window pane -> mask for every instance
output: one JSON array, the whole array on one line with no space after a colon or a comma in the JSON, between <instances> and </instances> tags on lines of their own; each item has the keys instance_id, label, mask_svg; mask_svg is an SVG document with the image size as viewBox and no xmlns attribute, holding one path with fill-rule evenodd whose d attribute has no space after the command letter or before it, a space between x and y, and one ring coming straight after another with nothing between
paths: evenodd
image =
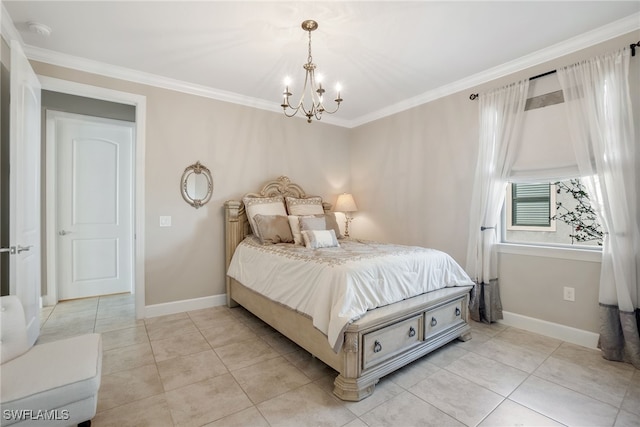
<instances>
[{"instance_id":1,"label":"window pane","mask_svg":"<svg viewBox=\"0 0 640 427\"><path fill-rule=\"evenodd\" d=\"M513 189L515 198L525 198L523 197L532 198L544 198L549 199L550 191L550 186L547 182L542 184L513 184Z\"/></svg>"},{"instance_id":2,"label":"window pane","mask_svg":"<svg viewBox=\"0 0 640 427\"><path fill-rule=\"evenodd\" d=\"M504 236L504 242L592 246L598 247L602 245L602 229L590 204L589 196L579 179L572 179L564 181L556 181L552 183L532 184L510 184L505 205L505 216L507 221Z\"/></svg>"},{"instance_id":3,"label":"window pane","mask_svg":"<svg viewBox=\"0 0 640 427\"><path fill-rule=\"evenodd\" d=\"M547 182L543 184L512 184L512 226L534 226L539 227L550 226L550 208L551 204L550 197L550 186Z\"/></svg>"},{"instance_id":4,"label":"window pane","mask_svg":"<svg viewBox=\"0 0 640 427\"><path fill-rule=\"evenodd\" d=\"M548 199L545 201L534 202L520 201L516 204L514 203L513 225L530 226L548 226L550 223L550 216L549 212L550 204Z\"/></svg>"}]
</instances>

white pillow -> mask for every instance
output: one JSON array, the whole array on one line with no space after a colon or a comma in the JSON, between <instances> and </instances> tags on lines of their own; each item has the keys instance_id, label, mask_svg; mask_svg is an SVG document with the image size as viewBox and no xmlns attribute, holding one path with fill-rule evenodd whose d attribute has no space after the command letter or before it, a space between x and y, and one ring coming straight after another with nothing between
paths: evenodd
<instances>
[{"instance_id":1,"label":"white pillow","mask_svg":"<svg viewBox=\"0 0 640 427\"><path fill-rule=\"evenodd\" d=\"M278 196L274 197L247 197L243 198L243 201L247 215L249 221L254 234L258 237L260 237L259 231L255 221L254 216L258 214L267 215L278 215L287 216L284 200L282 196Z\"/></svg>"},{"instance_id":2,"label":"white pillow","mask_svg":"<svg viewBox=\"0 0 640 427\"><path fill-rule=\"evenodd\" d=\"M306 247L309 248L316 249L321 248L336 247L340 246L337 240L334 230L302 230L301 233Z\"/></svg>"}]
</instances>

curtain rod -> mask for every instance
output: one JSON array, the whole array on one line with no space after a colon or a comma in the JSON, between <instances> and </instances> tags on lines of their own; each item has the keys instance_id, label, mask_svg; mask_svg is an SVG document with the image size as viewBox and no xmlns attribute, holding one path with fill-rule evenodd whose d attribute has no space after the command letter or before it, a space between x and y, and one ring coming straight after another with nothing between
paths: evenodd
<instances>
[{"instance_id":1,"label":"curtain rod","mask_svg":"<svg viewBox=\"0 0 640 427\"><path fill-rule=\"evenodd\" d=\"M549 71L529 78L530 81L533 80L549 75L553 74L557 72L558 71L554 69L554 70ZM633 43L628 46L631 50L631 57L635 56L636 52L636 47L640 47L640 42L636 42L638 43ZM470 100L474 100L478 98L479 94L476 93L472 93L469 97Z\"/></svg>"}]
</instances>

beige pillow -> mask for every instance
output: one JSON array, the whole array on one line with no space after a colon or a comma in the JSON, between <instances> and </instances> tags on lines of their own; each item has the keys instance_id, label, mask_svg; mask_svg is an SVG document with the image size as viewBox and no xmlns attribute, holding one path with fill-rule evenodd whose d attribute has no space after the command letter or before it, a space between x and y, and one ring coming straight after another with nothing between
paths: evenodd
<instances>
[{"instance_id":1,"label":"beige pillow","mask_svg":"<svg viewBox=\"0 0 640 427\"><path fill-rule=\"evenodd\" d=\"M334 230L302 230L302 235L305 243L305 247L315 249L321 248L336 247L340 246L336 238Z\"/></svg>"},{"instance_id":2,"label":"beige pillow","mask_svg":"<svg viewBox=\"0 0 640 427\"><path fill-rule=\"evenodd\" d=\"M300 229L301 231L308 230L326 230L327 228L326 224L326 220L322 214L317 216L307 216L299 217Z\"/></svg>"},{"instance_id":3,"label":"beige pillow","mask_svg":"<svg viewBox=\"0 0 640 427\"><path fill-rule=\"evenodd\" d=\"M340 233L340 229L338 224L336 218L335 214L333 212L329 212L324 215L326 223L326 228L334 230L336 237L339 239L343 237Z\"/></svg>"},{"instance_id":4,"label":"beige pillow","mask_svg":"<svg viewBox=\"0 0 640 427\"><path fill-rule=\"evenodd\" d=\"M255 214L254 219L256 224L260 239L263 244L288 243L293 243L294 241L287 217L282 215L269 215Z\"/></svg>"},{"instance_id":5,"label":"beige pillow","mask_svg":"<svg viewBox=\"0 0 640 427\"><path fill-rule=\"evenodd\" d=\"M333 230L337 238L341 238L340 230L334 213L327 213L327 214L311 216L299 217L300 230Z\"/></svg>"},{"instance_id":6,"label":"beige pillow","mask_svg":"<svg viewBox=\"0 0 640 427\"><path fill-rule=\"evenodd\" d=\"M276 196L274 197L247 197L243 198L243 201L247 215L249 221L253 232L257 237L260 237L254 218L254 216L258 214L267 215L281 215L285 216L287 215L283 196Z\"/></svg>"},{"instance_id":7,"label":"beige pillow","mask_svg":"<svg viewBox=\"0 0 640 427\"><path fill-rule=\"evenodd\" d=\"M311 215L324 214L324 210L322 204L322 198L320 197L297 198L291 197L286 197L286 204L287 210L289 215Z\"/></svg>"},{"instance_id":8,"label":"beige pillow","mask_svg":"<svg viewBox=\"0 0 640 427\"><path fill-rule=\"evenodd\" d=\"M294 243L298 245L305 245L301 234L300 224L299 220L300 216L294 215L288 215L288 219L291 231L294 239Z\"/></svg>"}]
</instances>

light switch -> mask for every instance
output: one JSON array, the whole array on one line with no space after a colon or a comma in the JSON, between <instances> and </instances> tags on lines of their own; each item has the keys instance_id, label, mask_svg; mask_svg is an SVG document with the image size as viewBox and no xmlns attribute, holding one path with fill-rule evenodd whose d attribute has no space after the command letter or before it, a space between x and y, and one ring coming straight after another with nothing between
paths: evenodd
<instances>
[{"instance_id":1,"label":"light switch","mask_svg":"<svg viewBox=\"0 0 640 427\"><path fill-rule=\"evenodd\" d=\"M171 216L160 216L159 219L159 223L160 227L170 227L171 225Z\"/></svg>"}]
</instances>

